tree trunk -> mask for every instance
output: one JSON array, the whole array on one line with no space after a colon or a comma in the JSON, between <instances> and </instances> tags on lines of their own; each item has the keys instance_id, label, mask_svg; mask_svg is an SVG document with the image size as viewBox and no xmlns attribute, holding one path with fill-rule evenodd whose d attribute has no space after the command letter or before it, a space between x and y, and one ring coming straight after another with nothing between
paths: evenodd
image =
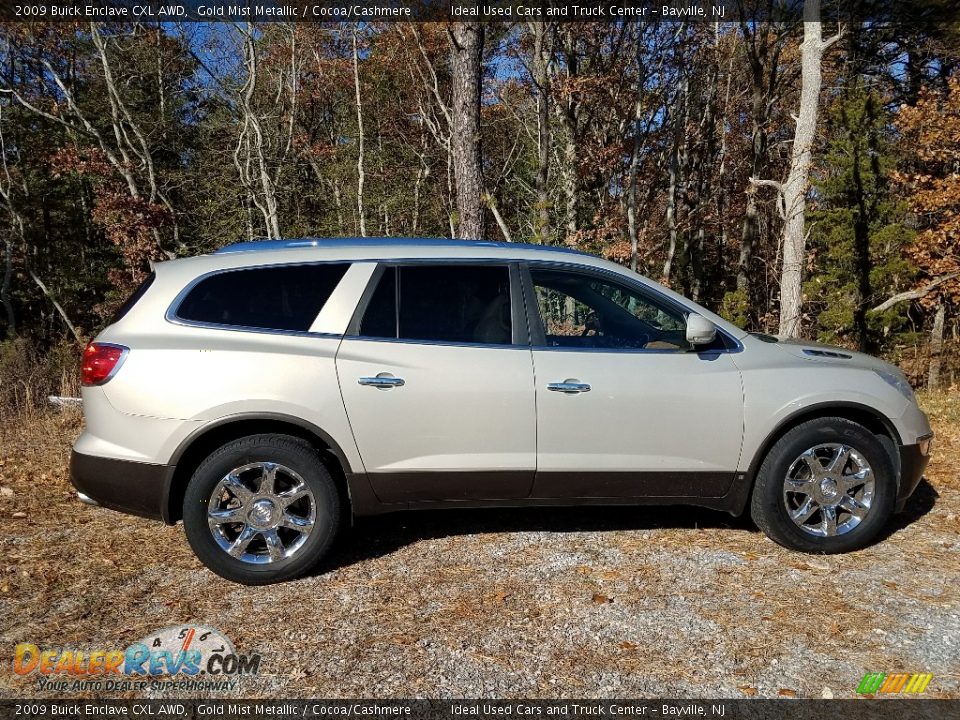
<instances>
[{"instance_id":1,"label":"tree trunk","mask_svg":"<svg viewBox=\"0 0 960 720\"><path fill-rule=\"evenodd\" d=\"M452 121L451 146L456 192L456 203L458 216L457 237L465 239L478 239L483 237L482 168L480 120L481 101L482 57L484 39L484 29L482 23L468 22L454 22L450 27L452 82Z\"/></svg>"},{"instance_id":2,"label":"tree trunk","mask_svg":"<svg viewBox=\"0 0 960 720\"><path fill-rule=\"evenodd\" d=\"M636 213L637 209L637 175L639 159L640 135L641 100L639 94L635 104L634 123L634 134L628 174L627 210L628 232L631 247L630 258L630 266L632 271L636 272L638 268L638 237Z\"/></svg>"},{"instance_id":3,"label":"tree trunk","mask_svg":"<svg viewBox=\"0 0 960 720\"><path fill-rule=\"evenodd\" d=\"M822 41L822 26L820 20L820 0L804 0L804 39L801 46L801 97L791 158L790 172L782 189L784 213L784 223L779 334L788 337L798 337L801 329L802 299L802 274L805 255L805 201L812 158L811 150L816 132L822 77L821 62L824 51L829 44Z\"/></svg>"},{"instance_id":4,"label":"tree trunk","mask_svg":"<svg viewBox=\"0 0 960 720\"><path fill-rule=\"evenodd\" d=\"M870 352L869 326L867 319L868 303L872 294L870 278L871 263L870 256L869 214L866 202L866 195L861 170L862 148L857 137L851 137L852 151L852 177L857 206L857 211L853 222L854 240L854 250L853 255L858 291L853 316L853 329L857 339L858 349L862 352Z\"/></svg>"},{"instance_id":5,"label":"tree trunk","mask_svg":"<svg viewBox=\"0 0 960 720\"><path fill-rule=\"evenodd\" d=\"M668 178L669 176L666 215L666 222L669 234L669 246L662 273L662 282L669 284L676 254L678 237L677 216L677 201L678 187L681 182L681 164L680 153L681 144L685 143L685 121L687 109L687 80L684 76L678 91L672 113L673 134L670 155Z\"/></svg>"},{"instance_id":6,"label":"tree trunk","mask_svg":"<svg viewBox=\"0 0 960 720\"><path fill-rule=\"evenodd\" d=\"M566 228L568 236L572 236L578 231L579 199L580 190L579 185L577 147L575 139L570 135L568 129L568 135L565 141L564 148L563 181L563 188L566 201Z\"/></svg>"},{"instance_id":7,"label":"tree trunk","mask_svg":"<svg viewBox=\"0 0 960 720\"><path fill-rule=\"evenodd\" d=\"M357 30L355 26L352 34L353 50L353 64L355 91L358 134L358 152L357 169L358 173L357 196L360 237L367 237L364 208L364 183L365 179L364 168L364 133L361 90L359 70L359 64L357 44Z\"/></svg>"},{"instance_id":8,"label":"tree trunk","mask_svg":"<svg viewBox=\"0 0 960 720\"><path fill-rule=\"evenodd\" d=\"M534 235L535 243L548 244L551 238L550 217L549 176L551 153L550 100L550 79L552 26L545 22L531 23L534 40L533 72L537 93L538 165L536 179L536 209Z\"/></svg>"},{"instance_id":9,"label":"tree trunk","mask_svg":"<svg viewBox=\"0 0 960 720\"><path fill-rule=\"evenodd\" d=\"M6 337L11 337L16 335L16 318L13 304L10 294L13 272L13 250L14 244L12 240L8 238L5 244L5 251L4 270L2 284L0 284L0 301L3 305L5 311L7 328L6 333Z\"/></svg>"},{"instance_id":10,"label":"tree trunk","mask_svg":"<svg viewBox=\"0 0 960 720\"><path fill-rule=\"evenodd\" d=\"M628 173L627 208L628 235L630 242L630 266L632 271L637 272L638 268L638 257L637 200L637 178L641 140L641 127L643 91L643 83L641 75L643 45L642 40L642 35L638 35L636 48L637 76L634 89L636 96L634 107L633 128L633 140Z\"/></svg>"},{"instance_id":11,"label":"tree trunk","mask_svg":"<svg viewBox=\"0 0 960 720\"><path fill-rule=\"evenodd\" d=\"M931 334L930 347L930 359L927 386L929 390L935 391L940 389L940 380L944 334L945 313L946 305L942 299L938 305Z\"/></svg>"},{"instance_id":12,"label":"tree trunk","mask_svg":"<svg viewBox=\"0 0 960 720\"><path fill-rule=\"evenodd\" d=\"M565 134L563 154L562 186L565 199L566 229L568 237L574 235L579 229L580 197L581 190L578 146L580 129L580 101L576 92L568 92L562 103L558 103L560 117L563 123ZM569 79L579 76L579 61L576 50L576 40L577 36L568 25L564 30L562 38L562 46L565 57L565 71Z\"/></svg>"},{"instance_id":13,"label":"tree trunk","mask_svg":"<svg viewBox=\"0 0 960 720\"><path fill-rule=\"evenodd\" d=\"M238 142L234 152L234 160L242 181L247 188L251 199L263 216L268 239L279 239L281 235L279 220L279 212L275 182L269 171L266 153L266 142L261 121L252 104L258 79L259 64L254 36L254 25L248 22L245 30L241 29L244 39L244 57L247 74L239 99L242 121ZM262 197L258 197L255 187L259 184ZM256 164L256 170L252 169L252 164ZM245 156L241 160L241 150Z\"/></svg>"},{"instance_id":14,"label":"tree trunk","mask_svg":"<svg viewBox=\"0 0 960 720\"><path fill-rule=\"evenodd\" d=\"M746 294L746 298L749 303L751 292L750 271L755 246L759 237L759 215L755 187L749 186L747 190L744 218L741 234L741 242L736 285L738 290ZM767 99L764 90L764 78L761 70L755 68L753 75L752 98L751 175L755 177L765 163L767 148L767 132L765 127L767 110Z\"/></svg>"},{"instance_id":15,"label":"tree trunk","mask_svg":"<svg viewBox=\"0 0 960 720\"><path fill-rule=\"evenodd\" d=\"M32 269L28 269L28 273L43 294L48 298L78 344L82 346L85 342L65 311L53 294L35 273Z\"/></svg>"}]
</instances>

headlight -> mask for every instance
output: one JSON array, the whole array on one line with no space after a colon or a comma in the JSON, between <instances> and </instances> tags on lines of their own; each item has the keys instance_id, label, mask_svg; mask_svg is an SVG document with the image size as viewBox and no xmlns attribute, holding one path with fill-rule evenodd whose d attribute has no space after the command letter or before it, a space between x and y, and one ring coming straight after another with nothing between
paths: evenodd
<instances>
[{"instance_id":1,"label":"headlight","mask_svg":"<svg viewBox=\"0 0 960 720\"><path fill-rule=\"evenodd\" d=\"M895 389L908 400L915 403L916 402L914 393L909 383L903 375L874 368L874 372L888 384Z\"/></svg>"}]
</instances>

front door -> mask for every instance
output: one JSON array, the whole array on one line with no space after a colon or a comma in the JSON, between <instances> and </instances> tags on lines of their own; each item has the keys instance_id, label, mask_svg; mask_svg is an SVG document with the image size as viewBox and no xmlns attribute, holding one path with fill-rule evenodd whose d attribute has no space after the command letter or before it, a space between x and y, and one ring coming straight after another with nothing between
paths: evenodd
<instances>
[{"instance_id":1,"label":"front door","mask_svg":"<svg viewBox=\"0 0 960 720\"><path fill-rule=\"evenodd\" d=\"M534 341L538 439L538 468L533 493L534 498L581 497L609 497L666 498L723 496L732 484L739 458L743 427L742 388L740 374L720 337L716 345L698 353L685 343L685 310L654 291L604 273L533 266L530 271Z\"/></svg>"},{"instance_id":2,"label":"front door","mask_svg":"<svg viewBox=\"0 0 960 720\"><path fill-rule=\"evenodd\" d=\"M530 495L536 463L536 424L532 359L522 307L518 271L506 265L476 264L411 264L384 267L373 276L374 290L361 304L361 317L352 336L345 337L335 359L343 400L370 483L381 502L525 498Z\"/></svg>"}]
</instances>

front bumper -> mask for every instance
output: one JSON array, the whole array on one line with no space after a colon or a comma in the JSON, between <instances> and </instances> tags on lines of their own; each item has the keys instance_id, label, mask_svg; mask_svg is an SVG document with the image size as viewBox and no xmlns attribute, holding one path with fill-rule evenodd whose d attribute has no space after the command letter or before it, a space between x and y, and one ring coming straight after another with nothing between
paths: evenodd
<instances>
[{"instance_id":1,"label":"front bumper","mask_svg":"<svg viewBox=\"0 0 960 720\"><path fill-rule=\"evenodd\" d=\"M71 481L85 502L92 500L97 504L119 511L169 522L168 497L175 467L88 455L72 451L70 469Z\"/></svg>"},{"instance_id":2,"label":"front bumper","mask_svg":"<svg viewBox=\"0 0 960 720\"><path fill-rule=\"evenodd\" d=\"M900 481L895 512L902 511L908 500L920 482L930 459L930 449L933 437L932 433L920 438L916 444L899 446L900 463Z\"/></svg>"}]
</instances>

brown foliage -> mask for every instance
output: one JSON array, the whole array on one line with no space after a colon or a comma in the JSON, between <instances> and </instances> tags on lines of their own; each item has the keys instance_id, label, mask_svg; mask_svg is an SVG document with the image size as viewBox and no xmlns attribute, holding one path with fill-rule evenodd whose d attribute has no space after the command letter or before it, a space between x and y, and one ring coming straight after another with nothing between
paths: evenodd
<instances>
[{"instance_id":1,"label":"brown foliage","mask_svg":"<svg viewBox=\"0 0 960 720\"><path fill-rule=\"evenodd\" d=\"M936 277L960 271L960 76L949 80L947 89L940 91L924 90L915 106L901 108L898 124L910 153L911 169L896 175L909 192L908 201L922 229L908 251L912 261L930 277ZM942 285L918 301L928 309L944 299L955 305L960 304L960 281L954 280Z\"/></svg>"}]
</instances>

